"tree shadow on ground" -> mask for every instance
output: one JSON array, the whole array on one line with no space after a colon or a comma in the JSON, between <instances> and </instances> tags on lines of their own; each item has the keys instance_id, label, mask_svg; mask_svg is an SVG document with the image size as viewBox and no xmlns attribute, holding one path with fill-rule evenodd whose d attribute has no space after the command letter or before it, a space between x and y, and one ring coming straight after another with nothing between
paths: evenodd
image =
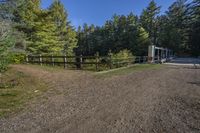
<instances>
[{"instance_id":1,"label":"tree shadow on ground","mask_svg":"<svg viewBox=\"0 0 200 133\"><path fill-rule=\"evenodd\" d=\"M190 84L200 86L200 81L196 81L198 82L187 82Z\"/></svg>"}]
</instances>

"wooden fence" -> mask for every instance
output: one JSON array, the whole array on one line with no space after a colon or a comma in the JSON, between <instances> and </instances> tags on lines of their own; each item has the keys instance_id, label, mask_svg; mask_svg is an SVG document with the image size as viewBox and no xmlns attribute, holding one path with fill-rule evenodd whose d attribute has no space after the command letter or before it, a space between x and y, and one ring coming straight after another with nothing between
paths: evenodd
<instances>
[{"instance_id":1,"label":"wooden fence","mask_svg":"<svg viewBox=\"0 0 200 133\"><path fill-rule=\"evenodd\" d=\"M53 56L33 55L27 55L26 58L26 62L28 63L35 64L39 64L41 65L46 64L50 65L55 66L55 65L62 66L65 68L67 68L70 66L77 69L82 69L85 67L82 65L92 65L96 71L98 71L100 70L100 66L104 66L104 68L107 67L107 69L111 69L132 64L139 63L145 63L148 61L148 57L146 56L136 56L133 58L129 58L123 59L125 58L119 59L114 59L110 56L99 56L98 54L94 56L65 56Z\"/></svg>"}]
</instances>

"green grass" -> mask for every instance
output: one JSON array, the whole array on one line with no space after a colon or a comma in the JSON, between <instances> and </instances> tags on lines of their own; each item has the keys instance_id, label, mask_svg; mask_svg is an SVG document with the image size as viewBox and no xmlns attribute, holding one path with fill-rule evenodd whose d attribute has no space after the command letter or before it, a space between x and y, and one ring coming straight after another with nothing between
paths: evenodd
<instances>
[{"instance_id":1,"label":"green grass","mask_svg":"<svg viewBox=\"0 0 200 133\"><path fill-rule=\"evenodd\" d=\"M39 69L38 68L46 71L53 72L63 71L64 67L63 66L59 66L55 65L56 66L47 65L43 64L42 66L38 64L34 65L33 64L29 64L29 66L31 66L33 68Z\"/></svg>"},{"instance_id":2,"label":"green grass","mask_svg":"<svg viewBox=\"0 0 200 133\"><path fill-rule=\"evenodd\" d=\"M22 110L24 105L32 99L40 95L47 90L47 86L41 81L37 79L18 71L12 70L14 69L10 69L2 75L2 79L0 81L0 117L6 117L8 114L16 112Z\"/></svg>"},{"instance_id":3,"label":"green grass","mask_svg":"<svg viewBox=\"0 0 200 133\"><path fill-rule=\"evenodd\" d=\"M37 68L52 72L57 72L62 71L64 70L64 66L60 65L62 66L54 65L56 66L47 65L43 64L42 66L38 64L34 65L32 64L30 64L28 65L34 68ZM74 67L67 65L69 66L65 69L67 70L79 70L88 71L95 72L96 70L96 65L88 65L84 64L83 66L82 64L82 69L77 69L74 65ZM108 70L109 70L109 67L108 66L100 65L99 67L99 71Z\"/></svg>"},{"instance_id":4,"label":"green grass","mask_svg":"<svg viewBox=\"0 0 200 133\"><path fill-rule=\"evenodd\" d=\"M117 69L115 69L107 71L100 72L96 73L96 76L99 77L108 77L120 75L124 75L136 72L143 71L147 70L158 69L162 68L163 65L159 64L137 64L139 65L134 65L129 67L125 67Z\"/></svg>"}]
</instances>

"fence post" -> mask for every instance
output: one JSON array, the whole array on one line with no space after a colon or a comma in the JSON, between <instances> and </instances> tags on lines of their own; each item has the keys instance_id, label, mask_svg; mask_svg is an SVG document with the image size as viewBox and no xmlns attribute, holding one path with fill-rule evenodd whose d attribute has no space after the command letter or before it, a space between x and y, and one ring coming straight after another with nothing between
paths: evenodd
<instances>
[{"instance_id":1,"label":"fence post","mask_svg":"<svg viewBox=\"0 0 200 133\"><path fill-rule=\"evenodd\" d=\"M80 69L82 69L82 65L83 61L82 54L80 56Z\"/></svg>"},{"instance_id":2,"label":"fence post","mask_svg":"<svg viewBox=\"0 0 200 133\"><path fill-rule=\"evenodd\" d=\"M67 63L66 65L67 61L67 58L65 54L64 59L64 67L66 70L67 67Z\"/></svg>"},{"instance_id":3,"label":"fence post","mask_svg":"<svg viewBox=\"0 0 200 133\"><path fill-rule=\"evenodd\" d=\"M41 67L42 65L42 55L41 54L39 60Z\"/></svg>"},{"instance_id":4,"label":"fence post","mask_svg":"<svg viewBox=\"0 0 200 133\"><path fill-rule=\"evenodd\" d=\"M96 55L96 71L100 70L99 69L99 52L97 52Z\"/></svg>"},{"instance_id":5,"label":"fence post","mask_svg":"<svg viewBox=\"0 0 200 133\"><path fill-rule=\"evenodd\" d=\"M28 65L29 61L29 55L26 55L26 62Z\"/></svg>"},{"instance_id":6,"label":"fence post","mask_svg":"<svg viewBox=\"0 0 200 133\"><path fill-rule=\"evenodd\" d=\"M54 58L53 55L51 56L52 66L55 66L54 62Z\"/></svg>"}]
</instances>

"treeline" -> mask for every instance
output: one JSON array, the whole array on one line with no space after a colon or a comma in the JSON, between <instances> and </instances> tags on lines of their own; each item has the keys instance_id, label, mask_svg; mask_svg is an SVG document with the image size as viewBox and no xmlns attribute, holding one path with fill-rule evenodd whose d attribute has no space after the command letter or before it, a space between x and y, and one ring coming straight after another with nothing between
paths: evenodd
<instances>
[{"instance_id":1,"label":"treeline","mask_svg":"<svg viewBox=\"0 0 200 133\"><path fill-rule=\"evenodd\" d=\"M200 0L194 0L190 3L185 0L178 0L171 5L166 13L160 16L160 11L161 7L157 5L154 1L151 1L146 9L144 9L141 15L137 16L132 13L126 16L124 15L114 15L111 20L106 21L106 22L102 27L97 26L84 24L83 27L79 27L77 32L78 40L78 47L76 50L77 54L92 55L97 51L102 55L107 54L110 50L115 53L116 53L124 49L128 49L135 55L147 55L148 45L154 45L162 47L166 47L174 50L177 55L192 56L200 56Z\"/></svg>"},{"instance_id":2,"label":"treeline","mask_svg":"<svg viewBox=\"0 0 200 133\"><path fill-rule=\"evenodd\" d=\"M115 14L110 20L107 20L103 26L87 25L80 26L76 31L68 19L68 15L62 3L58 0L54 0L48 9L41 9L40 4L41 0L0 0L0 37L0 55L11 49L15 51L23 51L29 54L48 54L61 55L65 54L70 55L76 54L77 55L94 55L97 51L101 55L107 55L111 51L113 53L117 53L126 49L130 51L135 55L147 55L148 47L150 45L154 45L162 47L166 47L174 50L179 55L187 55L200 56L200 0L193 0L192 2L188 2L185 0L178 0L171 5L165 14L160 15L160 9L162 8L153 1L150 2L147 8L143 10L140 16L135 15L131 13L128 15L119 15Z\"/></svg>"},{"instance_id":3,"label":"treeline","mask_svg":"<svg viewBox=\"0 0 200 133\"><path fill-rule=\"evenodd\" d=\"M86 24L84 24L83 28L79 27L77 32L78 38L78 47L76 51L77 53L85 55L91 55L95 54L96 51L100 52L101 55L106 55L110 50L114 53L118 53L122 50L127 49L129 50L136 55L147 55L146 50L147 52L147 48L150 43L148 34L143 27L139 25L139 21L137 17L131 13L127 16L121 15L122 16L116 15L114 15L112 19L107 21L104 26L101 27L97 26L96 27L93 25L89 26Z\"/></svg>"}]
</instances>

